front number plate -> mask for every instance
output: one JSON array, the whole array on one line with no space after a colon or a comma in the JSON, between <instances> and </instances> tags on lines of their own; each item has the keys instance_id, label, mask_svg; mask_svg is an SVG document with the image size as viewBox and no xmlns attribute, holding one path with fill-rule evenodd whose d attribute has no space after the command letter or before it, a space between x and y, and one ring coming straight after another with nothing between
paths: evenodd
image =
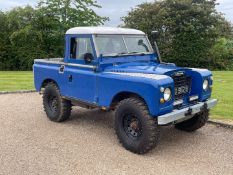
<instances>
[{"instance_id":1,"label":"front number plate","mask_svg":"<svg viewBox=\"0 0 233 175\"><path fill-rule=\"evenodd\" d=\"M184 86L175 87L175 95L179 95L188 93L189 91L189 86L188 85L184 85Z\"/></svg>"}]
</instances>

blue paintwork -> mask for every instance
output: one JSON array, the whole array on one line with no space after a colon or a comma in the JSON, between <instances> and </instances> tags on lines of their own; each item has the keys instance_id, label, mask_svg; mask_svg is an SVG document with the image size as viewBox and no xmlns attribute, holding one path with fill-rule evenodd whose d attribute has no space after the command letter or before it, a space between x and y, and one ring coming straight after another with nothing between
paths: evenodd
<instances>
[{"instance_id":1,"label":"blue paintwork","mask_svg":"<svg viewBox=\"0 0 233 175\"><path fill-rule=\"evenodd\" d=\"M34 78L36 90L40 91L44 81L48 79L55 81L59 87L62 96L79 100L102 107L110 107L112 101L117 94L122 93L133 93L138 95L145 100L146 103L152 116L157 116L171 112L173 109L173 105L174 99L171 100L163 104L160 103L160 98L164 97L160 91L160 87L171 87L174 97L174 84L173 80L170 76L176 71L185 71L186 74L192 76L192 92L186 97L184 97L184 105L188 105L188 97L192 95L198 95L200 101L204 101L211 97L211 90L205 91L202 90L202 84L204 79L208 79L211 85L212 83L210 76L212 75L210 71L198 70L193 70L189 68L184 68L178 67L173 64L162 64L158 63L156 54L140 55L117 57L101 57L97 58L96 50L94 50L95 55L95 60L90 65L97 66L96 70L89 68L83 68L70 65L66 65L64 73L60 75L59 70L61 64L49 63L44 63L35 61L34 66ZM94 49L94 43L91 35L66 35L66 46L64 63L82 64L85 65L85 61L81 60L70 59L70 37L87 37L91 38L92 44ZM160 80L147 79L140 77L134 77L115 74L113 72L151 73L149 74L167 75L167 78ZM73 81L69 83L69 76L73 75Z\"/></svg>"}]
</instances>

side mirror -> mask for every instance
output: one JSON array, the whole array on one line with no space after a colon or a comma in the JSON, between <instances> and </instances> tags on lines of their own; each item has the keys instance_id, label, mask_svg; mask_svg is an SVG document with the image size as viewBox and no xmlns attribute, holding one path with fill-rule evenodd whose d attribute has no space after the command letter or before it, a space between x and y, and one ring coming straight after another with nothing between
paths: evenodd
<instances>
[{"instance_id":1,"label":"side mirror","mask_svg":"<svg viewBox=\"0 0 233 175\"><path fill-rule=\"evenodd\" d=\"M154 38L157 38L159 36L159 32L157 31L152 31L151 33Z\"/></svg>"},{"instance_id":2,"label":"side mirror","mask_svg":"<svg viewBox=\"0 0 233 175\"><path fill-rule=\"evenodd\" d=\"M84 60L86 64L90 64L92 61L93 59L94 61L94 57L92 53L85 53L84 56Z\"/></svg>"}]
</instances>

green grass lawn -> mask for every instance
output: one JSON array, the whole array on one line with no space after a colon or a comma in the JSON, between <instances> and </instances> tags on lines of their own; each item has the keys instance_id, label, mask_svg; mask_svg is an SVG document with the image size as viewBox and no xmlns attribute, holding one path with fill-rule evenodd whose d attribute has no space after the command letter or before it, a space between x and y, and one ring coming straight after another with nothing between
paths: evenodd
<instances>
[{"instance_id":1,"label":"green grass lawn","mask_svg":"<svg viewBox=\"0 0 233 175\"><path fill-rule=\"evenodd\" d=\"M26 90L33 90L34 88L33 79L33 75L31 71L21 71L17 72L13 71L0 71L0 91L9 91Z\"/></svg>"},{"instance_id":2,"label":"green grass lawn","mask_svg":"<svg viewBox=\"0 0 233 175\"><path fill-rule=\"evenodd\" d=\"M215 71L213 72L214 76L214 80L213 93L212 97L219 99L218 104L211 112L211 116L216 119L226 119L233 120L233 71Z\"/></svg>"},{"instance_id":3,"label":"green grass lawn","mask_svg":"<svg viewBox=\"0 0 233 175\"><path fill-rule=\"evenodd\" d=\"M215 71L214 74L213 98L217 98L219 101L218 105L211 112L211 117L215 118L216 119L224 119L233 120L233 71ZM15 72L11 71L9 72L0 72L0 91L7 91L26 90L30 90L34 89L33 80L33 76L32 72Z\"/></svg>"}]
</instances>

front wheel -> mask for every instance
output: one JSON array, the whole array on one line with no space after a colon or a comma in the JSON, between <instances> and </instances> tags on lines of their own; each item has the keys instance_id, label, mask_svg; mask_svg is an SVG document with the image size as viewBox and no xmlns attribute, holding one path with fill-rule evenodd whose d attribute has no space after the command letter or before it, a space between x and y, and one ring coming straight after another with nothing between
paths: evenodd
<instances>
[{"instance_id":1,"label":"front wheel","mask_svg":"<svg viewBox=\"0 0 233 175\"><path fill-rule=\"evenodd\" d=\"M149 112L145 103L140 100L136 98L127 98L129 99L122 100L119 104L116 109L115 116L115 127L116 133L121 144L128 150L135 153L139 154L143 154L155 147L158 141L159 133L157 121L157 118L154 118L150 116Z\"/></svg>"},{"instance_id":2,"label":"front wheel","mask_svg":"<svg viewBox=\"0 0 233 175\"><path fill-rule=\"evenodd\" d=\"M46 113L48 118L52 121L57 122L61 122L66 120L70 117L72 106L70 101L66 100L61 98L59 90L57 86L53 83L48 83L45 88L43 95L43 103L44 109Z\"/></svg>"}]
</instances>

